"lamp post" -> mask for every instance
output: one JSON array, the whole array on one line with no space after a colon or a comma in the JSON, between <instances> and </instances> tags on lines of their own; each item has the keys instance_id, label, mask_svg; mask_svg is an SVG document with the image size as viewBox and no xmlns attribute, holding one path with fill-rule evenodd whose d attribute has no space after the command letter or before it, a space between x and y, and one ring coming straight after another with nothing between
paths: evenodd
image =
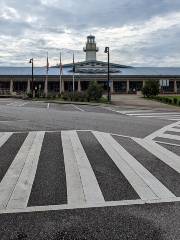
<instances>
[{"instance_id":1,"label":"lamp post","mask_svg":"<svg viewBox=\"0 0 180 240\"><path fill-rule=\"evenodd\" d=\"M105 53L109 54L108 55L108 85L107 83L108 87L108 102L111 102L111 98L110 85L110 51L109 47L105 47Z\"/></svg>"},{"instance_id":2,"label":"lamp post","mask_svg":"<svg viewBox=\"0 0 180 240\"><path fill-rule=\"evenodd\" d=\"M32 79L31 83L32 87L31 85L32 91L32 97L34 97L34 72L33 74L34 70L34 66L33 59L32 57L29 62L30 63L32 64Z\"/></svg>"}]
</instances>

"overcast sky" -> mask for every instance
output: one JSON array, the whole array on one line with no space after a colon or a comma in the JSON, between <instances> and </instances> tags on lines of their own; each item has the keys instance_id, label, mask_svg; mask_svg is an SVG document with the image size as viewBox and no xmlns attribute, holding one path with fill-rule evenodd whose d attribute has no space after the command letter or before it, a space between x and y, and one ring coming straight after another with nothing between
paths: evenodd
<instances>
[{"instance_id":1,"label":"overcast sky","mask_svg":"<svg viewBox=\"0 0 180 240\"><path fill-rule=\"evenodd\" d=\"M58 63L59 53L61 50L64 63L72 61L72 52L75 52L76 61L85 60L85 55L82 50L86 40L87 35L92 34L96 36L97 45L100 49L98 56L98 60L106 60L106 56L103 52L106 45L111 48L111 62L135 66L169 66L180 67L180 0L0 0L0 66L12 65L23 66L29 66L28 62L29 58L34 57L36 66L45 65L46 59L46 52L49 51L49 57L50 65Z\"/></svg>"}]
</instances>

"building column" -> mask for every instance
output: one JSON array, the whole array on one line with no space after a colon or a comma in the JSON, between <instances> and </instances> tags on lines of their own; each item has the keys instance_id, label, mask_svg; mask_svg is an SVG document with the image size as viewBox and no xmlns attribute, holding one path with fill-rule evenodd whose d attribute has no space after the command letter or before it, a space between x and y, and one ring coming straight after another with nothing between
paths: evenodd
<instances>
[{"instance_id":1,"label":"building column","mask_svg":"<svg viewBox=\"0 0 180 240\"><path fill-rule=\"evenodd\" d=\"M48 93L48 79L46 75L46 78L45 82L44 91L45 97L47 97Z\"/></svg>"},{"instance_id":2,"label":"building column","mask_svg":"<svg viewBox=\"0 0 180 240\"><path fill-rule=\"evenodd\" d=\"M145 86L145 82L147 81L143 80L143 88Z\"/></svg>"},{"instance_id":3,"label":"building column","mask_svg":"<svg viewBox=\"0 0 180 240\"><path fill-rule=\"evenodd\" d=\"M178 81L174 80L174 92L177 93L177 82Z\"/></svg>"},{"instance_id":4,"label":"building column","mask_svg":"<svg viewBox=\"0 0 180 240\"><path fill-rule=\"evenodd\" d=\"M62 88L61 93L65 92L64 91L64 80L62 78L62 82L61 86Z\"/></svg>"},{"instance_id":5,"label":"building column","mask_svg":"<svg viewBox=\"0 0 180 240\"><path fill-rule=\"evenodd\" d=\"M114 84L113 80L111 80L110 89L111 93L114 93Z\"/></svg>"},{"instance_id":6,"label":"building column","mask_svg":"<svg viewBox=\"0 0 180 240\"><path fill-rule=\"evenodd\" d=\"M10 83L10 93L12 96L13 92L13 80L11 78Z\"/></svg>"},{"instance_id":7,"label":"building column","mask_svg":"<svg viewBox=\"0 0 180 240\"><path fill-rule=\"evenodd\" d=\"M129 84L130 86L129 82L131 81L127 80L127 82L126 93L129 93Z\"/></svg>"},{"instance_id":8,"label":"building column","mask_svg":"<svg viewBox=\"0 0 180 240\"><path fill-rule=\"evenodd\" d=\"M27 93L30 93L31 92L31 88L30 85L31 81L32 80L28 79L27 86Z\"/></svg>"},{"instance_id":9,"label":"building column","mask_svg":"<svg viewBox=\"0 0 180 240\"><path fill-rule=\"evenodd\" d=\"M81 92L81 83L79 79L78 82L78 92Z\"/></svg>"}]
</instances>

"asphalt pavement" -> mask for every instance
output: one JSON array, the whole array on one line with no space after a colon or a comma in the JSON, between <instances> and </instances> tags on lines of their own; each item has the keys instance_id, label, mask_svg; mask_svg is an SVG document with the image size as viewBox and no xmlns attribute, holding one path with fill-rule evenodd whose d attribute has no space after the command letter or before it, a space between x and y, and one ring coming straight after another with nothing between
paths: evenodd
<instances>
[{"instance_id":1,"label":"asphalt pavement","mask_svg":"<svg viewBox=\"0 0 180 240\"><path fill-rule=\"evenodd\" d=\"M180 239L180 129L180 113L176 109L127 107L108 105L95 106L72 104L62 104L6 99L0 99L0 240L31 239L70 239L99 239L162 240Z\"/></svg>"}]
</instances>

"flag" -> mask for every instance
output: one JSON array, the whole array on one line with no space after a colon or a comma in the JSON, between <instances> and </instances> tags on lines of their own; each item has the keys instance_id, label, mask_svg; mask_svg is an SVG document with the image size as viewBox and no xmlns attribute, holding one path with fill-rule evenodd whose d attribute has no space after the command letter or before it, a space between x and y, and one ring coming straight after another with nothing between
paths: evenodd
<instances>
[{"instance_id":1,"label":"flag","mask_svg":"<svg viewBox=\"0 0 180 240\"><path fill-rule=\"evenodd\" d=\"M73 54L73 73L75 73L75 63L74 56L74 52Z\"/></svg>"},{"instance_id":2,"label":"flag","mask_svg":"<svg viewBox=\"0 0 180 240\"><path fill-rule=\"evenodd\" d=\"M61 52L60 55L60 66L59 64L60 70L60 77L63 73L63 69L62 62Z\"/></svg>"},{"instance_id":3,"label":"flag","mask_svg":"<svg viewBox=\"0 0 180 240\"><path fill-rule=\"evenodd\" d=\"M49 70L49 65L48 52L47 53L47 62L46 67L47 75Z\"/></svg>"}]
</instances>

